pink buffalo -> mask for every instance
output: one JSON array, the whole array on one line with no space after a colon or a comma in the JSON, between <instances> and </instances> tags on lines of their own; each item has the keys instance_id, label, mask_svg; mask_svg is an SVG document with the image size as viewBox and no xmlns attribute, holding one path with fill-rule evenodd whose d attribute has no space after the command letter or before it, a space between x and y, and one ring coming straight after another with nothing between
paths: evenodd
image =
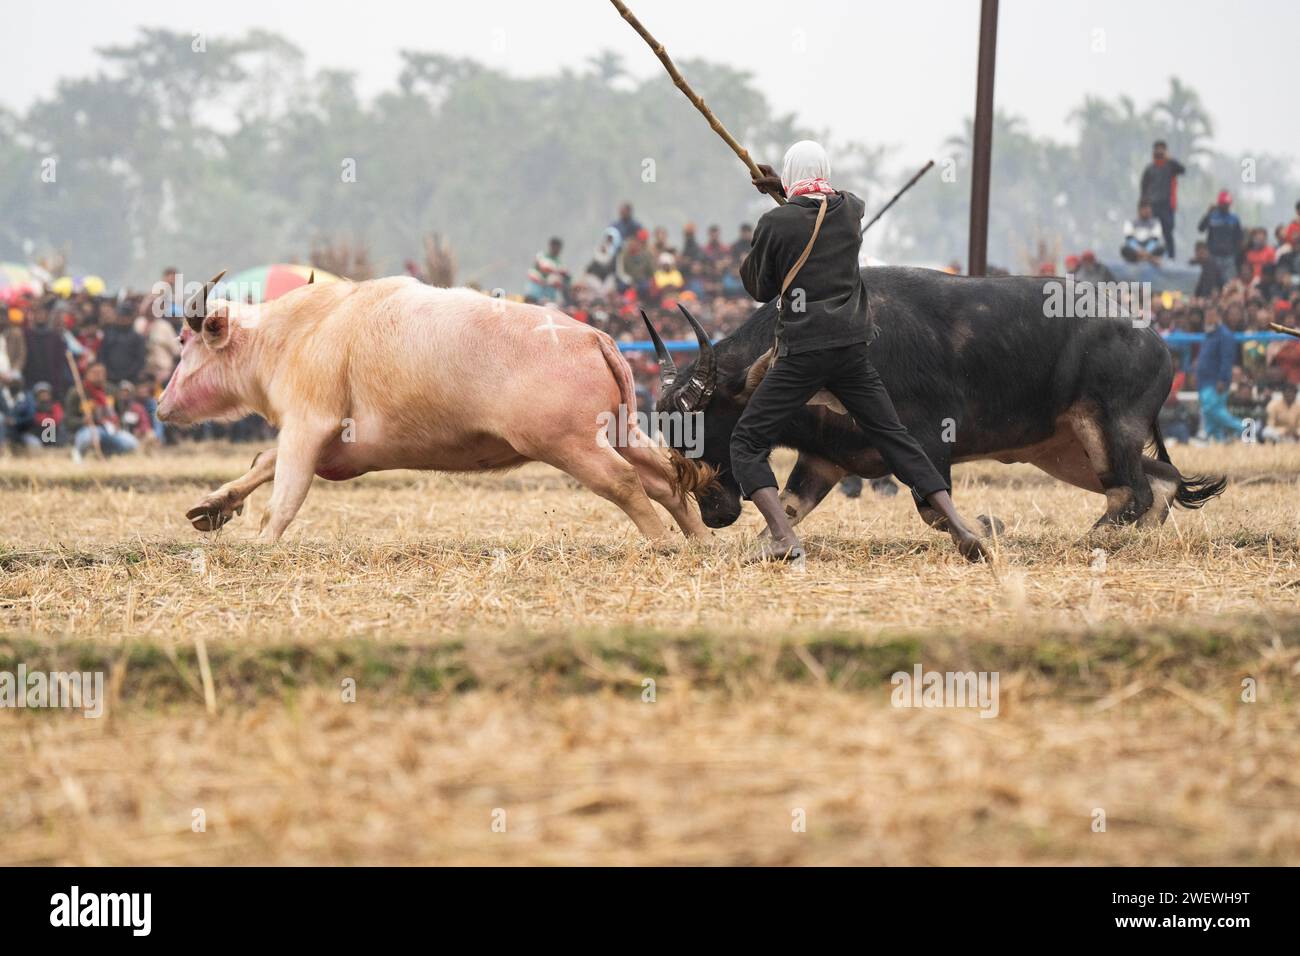
<instances>
[{"instance_id":1,"label":"pink buffalo","mask_svg":"<svg viewBox=\"0 0 1300 956\"><path fill-rule=\"evenodd\" d=\"M186 514L198 530L213 530L240 513L250 492L271 479L275 486L261 526L261 541L276 542L300 509L314 476L337 481L388 468L486 472L537 460L555 466L622 509L646 537L659 542L669 535L650 499L662 504L689 538L709 535L691 497L711 480L711 472L638 432L622 443L606 441L600 424L613 416L636 423L632 372L610 337L555 310L494 299L472 290L433 288L408 277L306 285L260 307L209 298L219 274L186 303L181 359L160 400L159 419L182 426L213 420L235 420L255 411L279 429L277 447L258 454L247 473L219 488Z\"/></svg>"}]
</instances>

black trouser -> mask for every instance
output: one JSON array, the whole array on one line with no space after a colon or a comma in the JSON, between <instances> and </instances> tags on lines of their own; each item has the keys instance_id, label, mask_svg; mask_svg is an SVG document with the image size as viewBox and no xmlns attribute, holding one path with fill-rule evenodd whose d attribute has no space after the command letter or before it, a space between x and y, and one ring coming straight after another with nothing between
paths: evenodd
<instances>
[{"instance_id":1,"label":"black trouser","mask_svg":"<svg viewBox=\"0 0 1300 956\"><path fill-rule=\"evenodd\" d=\"M1174 238L1175 214L1169 202L1152 202L1152 214L1160 222L1164 236L1164 244L1167 258L1171 260L1175 257L1175 242Z\"/></svg>"},{"instance_id":2,"label":"black trouser","mask_svg":"<svg viewBox=\"0 0 1300 956\"><path fill-rule=\"evenodd\" d=\"M916 440L901 423L886 389L869 359L866 342L843 347L791 354L778 358L753 393L733 433L730 448L732 471L746 499L764 487L776 487L776 480L768 462L769 453L783 425L823 387L837 397L892 472L922 500L937 491L950 489Z\"/></svg>"}]
</instances>

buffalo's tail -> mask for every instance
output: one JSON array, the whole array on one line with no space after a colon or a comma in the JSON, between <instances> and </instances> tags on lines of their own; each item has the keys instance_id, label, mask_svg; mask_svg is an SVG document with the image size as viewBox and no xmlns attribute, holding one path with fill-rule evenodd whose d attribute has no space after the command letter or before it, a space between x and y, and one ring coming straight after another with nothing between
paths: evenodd
<instances>
[{"instance_id":1,"label":"buffalo's tail","mask_svg":"<svg viewBox=\"0 0 1300 956\"><path fill-rule=\"evenodd\" d=\"M1203 475L1181 477L1175 497L1175 501L1179 506L1189 509L1198 509L1208 501L1222 494L1227 487L1227 476Z\"/></svg>"},{"instance_id":2,"label":"buffalo's tail","mask_svg":"<svg viewBox=\"0 0 1300 956\"><path fill-rule=\"evenodd\" d=\"M1153 426L1152 443L1155 449L1157 459L1167 464L1172 464L1171 458L1165 445L1159 425L1157 421Z\"/></svg>"},{"instance_id":3,"label":"buffalo's tail","mask_svg":"<svg viewBox=\"0 0 1300 956\"><path fill-rule=\"evenodd\" d=\"M1188 509L1198 509L1207 502L1222 494L1228 485L1227 477L1222 475L1203 475L1183 476L1173 464L1164 442L1158 423L1153 426L1151 443L1155 450L1157 459L1170 466L1178 481L1177 489L1174 496L1174 501L1178 506Z\"/></svg>"},{"instance_id":4,"label":"buffalo's tail","mask_svg":"<svg viewBox=\"0 0 1300 956\"><path fill-rule=\"evenodd\" d=\"M627 410L628 421L635 420L636 402L635 385L631 368L614 341L609 335L598 330L594 330L603 356L619 388L620 400Z\"/></svg>"}]
</instances>

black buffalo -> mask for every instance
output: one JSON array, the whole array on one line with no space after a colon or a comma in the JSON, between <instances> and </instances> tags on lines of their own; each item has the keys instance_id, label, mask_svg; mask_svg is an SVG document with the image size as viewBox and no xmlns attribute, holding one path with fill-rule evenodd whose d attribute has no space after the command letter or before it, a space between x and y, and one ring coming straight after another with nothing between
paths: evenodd
<instances>
[{"instance_id":1,"label":"black buffalo","mask_svg":"<svg viewBox=\"0 0 1300 956\"><path fill-rule=\"evenodd\" d=\"M885 267L864 270L871 311L880 333L869 351L902 419L946 480L954 463L981 459L1031 463L1054 477L1106 497L1107 509L1097 525L1160 524L1173 504L1194 509L1223 491L1227 480L1217 476L1184 477L1172 463L1158 430L1157 415L1171 388L1172 356L1158 334L1123 315L1107 318L1059 318L1048 303L1069 291L1062 280L1030 277L971 278L914 268ZM656 408L659 412L704 412L703 462L718 470L718 482L699 495L703 520L712 528L728 526L741 514L741 494L730 472L730 438L747 398L747 372L773 344L776 303L767 303L733 334L712 346L695 318L683 308L702 345L696 361L678 373L652 326L664 385ZM887 473L885 465L850 418L823 405L809 405L791 418L776 443L800 453L781 497L792 520L801 521L847 473L873 479ZM918 501L921 517L943 531L943 518ZM1150 443L1155 457L1143 454Z\"/></svg>"}]
</instances>

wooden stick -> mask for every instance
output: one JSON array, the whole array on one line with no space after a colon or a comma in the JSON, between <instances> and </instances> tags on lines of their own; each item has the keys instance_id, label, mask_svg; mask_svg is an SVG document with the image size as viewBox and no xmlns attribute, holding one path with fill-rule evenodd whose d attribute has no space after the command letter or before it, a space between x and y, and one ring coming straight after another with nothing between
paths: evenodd
<instances>
[{"instance_id":1,"label":"wooden stick","mask_svg":"<svg viewBox=\"0 0 1300 956\"><path fill-rule=\"evenodd\" d=\"M1270 323L1270 327L1273 331L1284 334L1300 338L1300 330L1294 329L1275 323Z\"/></svg>"},{"instance_id":2,"label":"wooden stick","mask_svg":"<svg viewBox=\"0 0 1300 956\"><path fill-rule=\"evenodd\" d=\"M621 0L610 0L614 7L650 47L661 62L674 83L704 117L712 128L745 164L754 180L761 178L762 174L746 149L740 145L715 116L703 100L684 79L667 53L663 45L654 38ZM787 201L777 194L771 197L781 206Z\"/></svg>"},{"instance_id":3,"label":"wooden stick","mask_svg":"<svg viewBox=\"0 0 1300 956\"><path fill-rule=\"evenodd\" d=\"M903 194L907 191L927 172L935 165L932 159L912 177L876 214L861 230L862 235L891 208Z\"/></svg>"},{"instance_id":4,"label":"wooden stick","mask_svg":"<svg viewBox=\"0 0 1300 956\"><path fill-rule=\"evenodd\" d=\"M84 388L80 374L73 356L70 350L65 349L65 356L73 377L74 384L82 406L83 414L88 418L92 433L92 445L98 458L105 459L101 444L98 429L98 424L95 420L94 406L89 400Z\"/></svg>"}]
</instances>

